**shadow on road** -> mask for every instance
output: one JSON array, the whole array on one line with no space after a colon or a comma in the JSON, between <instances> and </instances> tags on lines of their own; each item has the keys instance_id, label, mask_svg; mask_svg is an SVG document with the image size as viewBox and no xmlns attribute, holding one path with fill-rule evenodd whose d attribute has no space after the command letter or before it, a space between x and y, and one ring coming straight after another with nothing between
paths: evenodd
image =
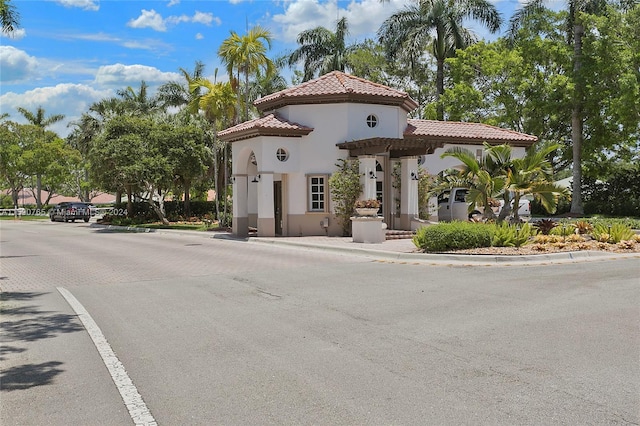
<instances>
[{"instance_id":1,"label":"shadow on road","mask_svg":"<svg viewBox=\"0 0 640 426\"><path fill-rule=\"evenodd\" d=\"M21 302L37 298L46 293L3 292L0 297L0 315L3 319L0 325L0 330L2 334L2 343L25 341L30 342L42 339L54 337L59 334L81 331L83 328L76 315L55 313L41 310L36 305L21 306L12 302Z\"/></svg>"},{"instance_id":2,"label":"shadow on road","mask_svg":"<svg viewBox=\"0 0 640 426\"><path fill-rule=\"evenodd\" d=\"M20 343L32 342L55 337L61 334L82 331L83 327L76 315L65 314L42 310L35 300L48 293L28 292L1 292L0 298L0 361L6 362L14 354L26 352L29 347L23 347ZM49 361L41 363L30 363L3 368L0 374L0 391L8 391L28 389L32 387L50 384L56 375L64 371L58 367L63 363L59 361Z\"/></svg>"},{"instance_id":3,"label":"shadow on road","mask_svg":"<svg viewBox=\"0 0 640 426\"><path fill-rule=\"evenodd\" d=\"M0 373L1 390L5 391L24 390L36 386L40 386L50 384L55 376L65 371L57 367L63 363L56 360L39 364L28 364L12 367Z\"/></svg>"}]
</instances>

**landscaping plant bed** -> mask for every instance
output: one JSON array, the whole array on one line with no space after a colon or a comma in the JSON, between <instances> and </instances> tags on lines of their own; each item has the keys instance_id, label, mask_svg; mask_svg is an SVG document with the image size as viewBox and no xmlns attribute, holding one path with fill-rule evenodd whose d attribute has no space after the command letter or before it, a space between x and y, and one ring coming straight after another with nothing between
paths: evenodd
<instances>
[{"instance_id":1,"label":"landscaping plant bed","mask_svg":"<svg viewBox=\"0 0 640 426\"><path fill-rule=\"evenodd\" d=\"M447 253L481 255L530 255L554 253L582 251L598 251L618 253L640 253L640 243L630 244L625 243L619 244L612 244L593 241L585 241L587 242L571 243L537 244L529 244L518 247L483 247L479 248L449 251Z\"/></svg>"}]
</instances>

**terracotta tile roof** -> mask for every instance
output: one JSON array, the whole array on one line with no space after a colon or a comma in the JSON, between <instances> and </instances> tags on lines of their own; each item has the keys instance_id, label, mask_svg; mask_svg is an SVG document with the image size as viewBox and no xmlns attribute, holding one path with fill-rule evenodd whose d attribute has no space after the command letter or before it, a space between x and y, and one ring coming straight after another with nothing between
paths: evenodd
<instances>
[{"instance_id":1,"label":"terracotta tile roof","mask_svg":"<svg viewBox=\"0 0 640 426\"><path fill-rule=\"evenodd\" d=\"M308 135L313 129L287 120L274 113L259 118L247 121L222 131L218 132L218 137L224 141L230 142L260 136L277 136L298 137Z\"/></svg>"},{"instance_id":2,"label":"terracotta tile roof","mask_svg":"<svg viewBox=\"0 0 640 426\"><path fill-rule=\"evenodd\" d=\"M536 136L479 123L426 120L409 119L407 127L404 132L404 137L409 138L438 140L451 143L474 144L485 142L492 143L508 143L515 146L529 146L538 140Z\"/></svg>"},{"instance_id":3,"label":"terracotta tile roof","mask_svg":"<svg viewBox=\"0 0 640 426\"><path fill-rule=\"evenodd\" d=\"M336 103L340 102L373 103L384 105L392 105L401 106L408 111L415 109L418 105L407 93L351 75L338 71L334 71L318 78L264 97L253 102L260 111L272 110L283 106L297 104Z\"/></svg>"}]
</instances>

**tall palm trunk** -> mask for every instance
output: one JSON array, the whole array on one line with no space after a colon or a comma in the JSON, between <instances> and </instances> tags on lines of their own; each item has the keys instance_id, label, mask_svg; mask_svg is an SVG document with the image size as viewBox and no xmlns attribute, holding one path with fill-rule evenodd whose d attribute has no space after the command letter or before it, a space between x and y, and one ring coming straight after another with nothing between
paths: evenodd
<instances>
[{"instance_id":1,"label":"tall palm trunk","mask_svg":"<svg viewBox=\"0 0 640 426\"><path fill-rule=\"evenodd\" d=\"M583 138L583 113L584 93L583 80L581 75L582 69L582 38L584 34L584 28L582 23L576 21L573 27L574 49L574 62L573 66L575 86L571 120L572 152L573 157L572 166L573 170L571 213L576 215L580 215L584 214L581 189L582 175L581 165Z\"/></svg>"},{"instance_id":2,"label":"tall palm trunk","mask_svg":"<svg viewBox=\"0 0 640 426\"><path fill-rule=\"evenodd\" d=\"M247 69L245 72L245 95L244 116L244 121L246 121L250 118L248 117L249 101L249 79L248 64L246 64Z\"/></svg>"},{"instance_id":3,"label":"tall palm trunk","mask_svg":"<svg viewBox=\"0 0 640 426\"><path fill-rule=\"evenodd\" d=\"M438 58L437 61L436 86L436 92L437 90L436 99L436 104L437 120L444 120L444 108L440 101L441 97L444 92L444 58Z\"/></svg>"}]
</instances>

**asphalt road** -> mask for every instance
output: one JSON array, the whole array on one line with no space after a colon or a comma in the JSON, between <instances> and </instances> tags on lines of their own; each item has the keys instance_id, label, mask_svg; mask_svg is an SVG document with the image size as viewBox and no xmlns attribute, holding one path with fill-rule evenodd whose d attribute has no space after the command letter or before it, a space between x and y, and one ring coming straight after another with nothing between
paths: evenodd
<instances>
[{"instance_id":1,"label":"asphalt road","mask_svg":"<svg viewBox=\"0 0 640 426\"><path fill-rule=\"evenodd\" d=\"M0 425L124 425L133 423L119 392L83 324L57 288L64 287L84 306L104 335L159 425L339 424L344 425L472 424L477 425L640 424L640 266L637 258L569 264L518 266L441 266L380 260L341 253L218 239L185 233L109 233L91 229L85 224L0 222L1 349L0 354Z\"/></svg>"}]
</instances>

